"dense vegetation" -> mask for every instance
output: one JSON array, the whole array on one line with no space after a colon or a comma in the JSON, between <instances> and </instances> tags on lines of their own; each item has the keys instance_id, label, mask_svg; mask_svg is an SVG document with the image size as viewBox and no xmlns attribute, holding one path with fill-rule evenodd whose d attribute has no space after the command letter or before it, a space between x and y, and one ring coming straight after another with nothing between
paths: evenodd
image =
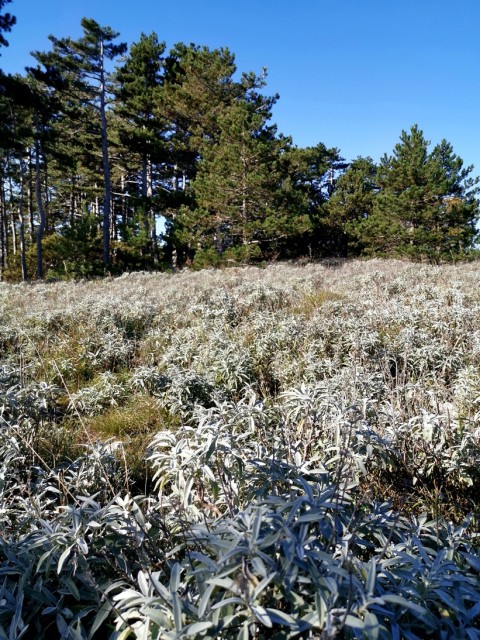
<instances>
[{"instance_id":1,"label":"dense vegetation","mask_svg":"<svg viewBox=\"0 0 480 640\"><path fill-rule=\"evenodd\" d=\"M0 284L0 638L222 639L443 638L480 638L480 556L478 547L480 443L480 304L478 263L433 266L378 260L289 266L284 264L174 274L139 274L81 283Z\"/></svg>"},{"instance_id":2,"label":"dense vegetation","mask_svg":"<svg viewBox=\"0 0 480 640\"><path fill-rule=\"evenodd\" d=\"M478 183L445 140L431 148L416 124L378 164L362 156L350 163L324 144L299 149L270 122L276 97L265 96L265 74L238 74L230 51L177 43L169 52L154 32L127 48L112 29L84 18L81 39L51 37L52 50L38 53L24 76L0 76L0 361L0 640L181 640L282 640L480 638L479 488L480 484L480 304L478 262L439 266L475 255ZM201 269L300 257L330 260L238 267L224 271ZM437 264L428 266L395 260L346 261L345 256L403 256ZM16 21L0 0L0 47ZM137 270L142 272L75 283L68 279ZM55 277L66 282L7 283ZM170 274L185 265L197 269Z\"/></svg>"},{"instance_id":3,"label":"dense vegetation","mask_svg":"<svg viewBox=\"0 0 480 640\"><path fill-rule=\"evenodd\" d=\"M3 279L84 277L127 270L215 266L268 261L279 258L374 255L415 257L437 263L470 256L475 245L478 213L477 182L445 139L431 148L418 125L403 133L391 155L385 155L377 166L369 157L346 162L338 149L319 144L299 149L270 122L277 97L265 95L266 72L238 74L231 51L178 43L169 52L155 33L143 34L128 49L116 32L89 19L82 20L83 36L76 40L51 36L51 50L34 53L33 63L24 76L0 76L0 268ZM0 32L11 28L13 17L6 13L0 22Z\"/></svg>"}]
</instances>

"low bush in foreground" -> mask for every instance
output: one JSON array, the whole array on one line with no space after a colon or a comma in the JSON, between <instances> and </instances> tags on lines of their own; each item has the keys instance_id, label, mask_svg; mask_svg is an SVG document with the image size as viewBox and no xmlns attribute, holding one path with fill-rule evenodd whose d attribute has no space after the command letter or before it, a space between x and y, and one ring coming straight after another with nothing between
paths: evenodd
<instances>
[{"instance_id":1,"label":"low bush in foreground","mask_svg":"<svg viewBox=\"0 0 480 640\"><path fill-rule=\"evenodd\" d=\"M0 285L1 340L0 385L0 638L181 639L480 638L480 556L478 546L478 485L480 464L480 301L477 263L453 267L426 267L397 262L368 262L183 273L176 276L140 274L108 281L29 286Z\"/></svg>"}]
</instances>

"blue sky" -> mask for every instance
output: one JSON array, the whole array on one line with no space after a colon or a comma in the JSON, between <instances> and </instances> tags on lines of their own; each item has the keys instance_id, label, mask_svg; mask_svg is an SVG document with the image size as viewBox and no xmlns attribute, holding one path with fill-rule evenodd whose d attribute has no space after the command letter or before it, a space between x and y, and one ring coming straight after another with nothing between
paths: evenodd
<instances>
[{"instance_id":1,"label":"blue sky","mask_svg":"<svg viewBox=\"0 0 480 640\"><path fill-rule=\"evenodd\" d=\"M184 0L178 2L155 0L14 0L7 9L17 16L17 24L7 37L11 46L1 50L0 67L7 72L22 72L25 66L32 63L29 51L50 49L48 35L80 37L80 18L89 17L120 32L120 39L130 44L138 39L139 33L156 31L169 48L177 42L204 44L212 48L226 46L235 54L239 70L260 72L263 66L268 68L267 92L281 94L272 116L281 132L292 136L296 145L305 146L320 142L337 147L348 160L360 155L369 155L377 162L384 152L391 153L401 131L417 123L434 145L445 137L466 163L475 165L474 175L480 175L480 0L289 0Z\"/></svg>"}]
</instances>

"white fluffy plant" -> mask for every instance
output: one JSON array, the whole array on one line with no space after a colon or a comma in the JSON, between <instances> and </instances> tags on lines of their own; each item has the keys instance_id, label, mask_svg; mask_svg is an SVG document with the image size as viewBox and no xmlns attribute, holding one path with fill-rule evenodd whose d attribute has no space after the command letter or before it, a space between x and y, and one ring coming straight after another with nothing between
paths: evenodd
<instances>
[{"instance_id":1,"label":"white fluffy plant","mask_svg":"<svg viewBox=\"0 0 480 640\"><path fill-rule=\"evenodd\" d=\"M374 261L289 265L177 274L140 274L92 282L31 286L0 285L0 510L0 638L163 639L269 639L392 638L479 638L480 610L478 535L478 381L480 318L477 263L433 268L404 262ZM126 442L116 452L102 440L63 455L55 449L58 432L77 428L100 427L114 416L125 419L122 427L150 440L148 471L154 474L132 484L139 496L129 495Z\"/></svg>"}]
</instances>

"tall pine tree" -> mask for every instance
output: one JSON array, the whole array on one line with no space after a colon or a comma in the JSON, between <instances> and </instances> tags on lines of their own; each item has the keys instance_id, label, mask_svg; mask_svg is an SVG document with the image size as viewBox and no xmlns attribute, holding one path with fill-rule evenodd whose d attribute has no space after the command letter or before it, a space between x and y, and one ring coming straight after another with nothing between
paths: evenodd
<instances>
[{"instance_id":1,"label":"tall pine tree","mask_svg":"<svg viewBox=\"0 0 480 640\"><path fill-rule=\"evenodd\" d=\"M133 219L129 219L127 206L123 208L122 224L124 239L126 241L133 237L137 243L140 239L142 252L158 263L159 251L157 240L157 212L160 207L160 194L166 190L154 186L164 186L171 176L168 148L166 137L168 128L166 119L158 108L159 94L164 82L164 64L163 55L166 44L159 42L157 34L152 33L148 36L142 33L139 40L131 46L128 54L116 71L114 87L115 97L114 111L115 117L114 123L117 129L121 146L119 162L122 174L121 181L128 181L128 201L134 214ZM140 204L139 216L135 213Z\"/></svg>"},{"instance_id":2,"label":"tall pine tree","mask_svg":"<svg viewBox=\"0 0 480 640\"><path fill-rule=\"evenodd\" d=\"M444 141L429 154L428 150L429 144L419 126L413 125L409 133L403 131L392 155L382 157L377 174L378 191L371 214L360 222L356 228L359 240L367 254L390 254L405 255L416 258L424 257L433 261L455 258L462 255L472 247L475 234L475 224L478 217L477 185L478 181L469 179L472 167L463 169L463 162L454 154L451 146Z\"/></svg>"},{"instance_id":3,"label":"tall pine tree","mask_svg":"<svg viewBox=\"0 0 480 640\"><path fill-rule=\"evenodd\" d=\"M327 223L330 228L330 233L335 242L337 253L343 256L358 255L363 251L362 240L364 222L371 217L378 188L376 179L377 167L371 158L358 157L351 163L346 171L336 182L334 191L327 205Z\"/></svg>"},{"instance_id":4,"label":"tall pine tree","mask_svg":"<svg viewBox=\"0 0 480 640\"><path fill-rule=\"evenodd\" d=\"M2 33L10 32L12 28L16 23L16 17L8 12L3 12L4 7L12 1L10 0L0 0L0 11L3 13L0 13L0 46L8 46L8 42Z\"/></svg>"},{"instance_id":5,"label":"tall pine tree","mask_svg":"<svg viewBox=\"0 0 480 640\"><path fill-rule=\"evenodd\" d=\"M110 246L112 210L108 127L107 123L107 107L111 94L110 78L111 74L107 66L107 61L112 61L126 51L126 45L112 42L120 35L107 26L100 26L95 20L84 18L81 23L84 33L80 39L74 40L69 37L61 39L50 36L54 51L44 53L36 52L35 57L47 70L54 67L62 74L64 85L63 89L66 99L74 102L78 107L79 121L91 110L96 118L88 124L93 127L98 136L101 150L104 193L103 198L102 233L103 237L102 250L103 266L108 267L110 263Z\"/></svg>"}]
</instances>

